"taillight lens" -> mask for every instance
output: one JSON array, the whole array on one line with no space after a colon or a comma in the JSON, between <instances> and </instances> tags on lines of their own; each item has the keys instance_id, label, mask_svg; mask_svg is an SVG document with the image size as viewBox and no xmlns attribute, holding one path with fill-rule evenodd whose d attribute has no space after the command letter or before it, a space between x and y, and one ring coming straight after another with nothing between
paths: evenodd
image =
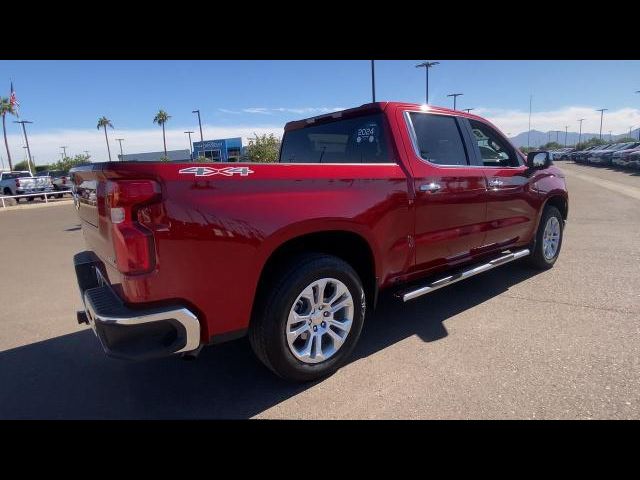
<instances>
[{"instance_id":1,"label":"taillight lens","mask_svg":"<svg viewBox=\"0 0 640 480\"><path fill-rule=\"evenodd\" d=\"M137 211L141 206L160 201L161 193L159 184L151 180L118 180L107 182L106 199L107 214L112 222L112 236L114 247L117 267L120 272L131 275L149 272L154 268L156 262L152 232L138 222Z\"/></svg>"}]
</instances>

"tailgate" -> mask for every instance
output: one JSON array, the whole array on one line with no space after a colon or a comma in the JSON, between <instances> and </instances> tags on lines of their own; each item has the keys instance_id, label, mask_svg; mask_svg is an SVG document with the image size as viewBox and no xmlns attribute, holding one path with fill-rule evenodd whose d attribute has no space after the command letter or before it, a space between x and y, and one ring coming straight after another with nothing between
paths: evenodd
<instances>
[{"instance_id":1,"label":"tailgate","mask_svg":"<svg viewBox=\"0 0 640 480\"><path fill-rule=\"evenodd\" d=\"M106 189L106 179L101 169L95 168L79 170L74 172L72 181L76 208L79 216L84 237L88 247L92 250L108 265L114 265L114 251L111 239L111 232L110 223L105 216L104 196Z\"/></svg>"}]
</instances>

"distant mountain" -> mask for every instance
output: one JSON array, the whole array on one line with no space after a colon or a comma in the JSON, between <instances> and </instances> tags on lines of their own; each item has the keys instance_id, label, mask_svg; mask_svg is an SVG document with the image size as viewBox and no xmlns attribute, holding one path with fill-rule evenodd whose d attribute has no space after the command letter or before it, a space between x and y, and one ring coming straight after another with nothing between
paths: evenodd
<instances>
[{"instance_id":1,"label":"distant mountain","mask_svg":"<svg viewBox=\"0 0 640 480\"><path fill-rule=\"evenodd\" d=\"M562 145L565 143L565 132L556 133L555 131L547 132L532 130L529 142L530 146L535 147L546 144L550 141L556 141ZM509 139L518 147L526 147L528 143L528 132L523 132ZM579 136L579 132L568 132L566 141L568 146L574 145L578 142ZM582 132L582 142L594 137L598 138L600 133L586 133ZM612 142L622 138L629 137L628 133L624 134L611 136ZM638 132L640 129L632 130L632 138L638 139ZM609 134L603 134L603 140L609 141Z\"/></svg>"}]
</instances>

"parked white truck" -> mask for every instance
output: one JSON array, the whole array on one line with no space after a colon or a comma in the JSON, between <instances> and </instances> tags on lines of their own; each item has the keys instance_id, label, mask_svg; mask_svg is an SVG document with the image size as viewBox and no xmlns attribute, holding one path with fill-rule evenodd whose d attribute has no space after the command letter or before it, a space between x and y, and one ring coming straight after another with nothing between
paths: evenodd
<instances>
[{"instance_id":1,"label":"parked white truck","mask_svg":"<svg viewBox=\"0 0 640 480\"><path fill-rule=\"evenodd\" d=\"M50 177L33 177L29 171L4 171L0 173L0 190L4 196L9 196L40 193L49 192L53 190L53 186ZM28 201L32 201L35 197L25 197ZM19 202L20 198L15 198L16 202ZM44 199L44 195L40 198Z\"/></svg>"}]
</instances>

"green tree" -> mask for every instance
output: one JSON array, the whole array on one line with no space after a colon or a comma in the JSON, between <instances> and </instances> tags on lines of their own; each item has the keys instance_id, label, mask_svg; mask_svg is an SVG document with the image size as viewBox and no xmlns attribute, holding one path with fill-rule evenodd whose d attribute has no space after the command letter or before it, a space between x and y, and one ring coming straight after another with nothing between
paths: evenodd
<instances>
[{"instance_id":1,"label":"green tree","mask_svg":"<svg viewBox=\"0 0 640 480\"><path fill-rule=\"evenodd\" d=\"M165 130L165 124L171 117L165 110L160 109L153 119L153 123L157 124L162 126L163 137L164 151L164 157L168 158L167 153L166 141Z\"/></svg>"},{"instance_id":2,"label":"green tree","mask_svg":"<svg viewBox=\"0 0 640 480\"><path fill-rule=\"evenodd\" d=\"M109 162L111 162L111 158L110 149L107 133L107 127L114 128L111 122L107 117L103 116L98 119L97 128L98 129L103 128L104 130L105 138L107 146Z\"/></svg>"},{"instance_id":3,"label":"green tree","mask_svg":"<svg viewBox=\"0 0 640 480\"><path fill-rule=\"evenodd\" d=\"M548 142L540 147L541 150L556 150L565 147L557 142Z\"/></svg>"},{"instance_id":4,"label":"green tree","mask_svg":"<svg viewBox=\"0 0 640 480\"><path fill-rule=\"evenodd\" d=\"M277 162L278 159L281 141L273 134L264 134L260 136L254 133L254 138L249 139L249 144L246 148L245 153L245 160L251 162L264 163Z\"/></svg>"},{"instance_id":5,"label":"green tree","mask_svg":"<svg viewBox=\"0 0 640 480\"><path fill-rule=\"evenodd\" d=\"M66 157L61 160L51 164L49 167L50 170L61 170L67 172L72 168L77 166L84 165L91 163L89 155L81 154L72 157Z\"/></svg>"},{"instance_id":6,"label":"green tree","mask_svg":"<svg viewBox=\"0 0 640 480\"><path fill-rule=\"evenodd\" d=\"M29 165L27 160L23 160L15 164L14 167L16 171L29 171Z\"/></svg>"},{"instance_id":7,"label":"green tree","mask_svg":"<svg viewBox=\"0 0 640 480\"><path fill-rule=\"evenodd\" d=\"M599 145L603 145L607 143L605 141L595 137L592 137L592 138L586 141L576 144L575 148L578 150L583 150L587 148Z\"/></svg>"},{"instance_id":8,"label":"green tree","mask_svg":"<svg viewBox=\"0 0 640 480\"><path fill-rule=\"evenodd\" d=\"M0 115L2 116L2 120L4 137L4 141L6 149L9 165L9 169L13 170L12 160L8 144L6 126L6 114L16 115L15 107L11 103L9 98L5 97L0 97Z\"/></svg>"}]
</instances>

